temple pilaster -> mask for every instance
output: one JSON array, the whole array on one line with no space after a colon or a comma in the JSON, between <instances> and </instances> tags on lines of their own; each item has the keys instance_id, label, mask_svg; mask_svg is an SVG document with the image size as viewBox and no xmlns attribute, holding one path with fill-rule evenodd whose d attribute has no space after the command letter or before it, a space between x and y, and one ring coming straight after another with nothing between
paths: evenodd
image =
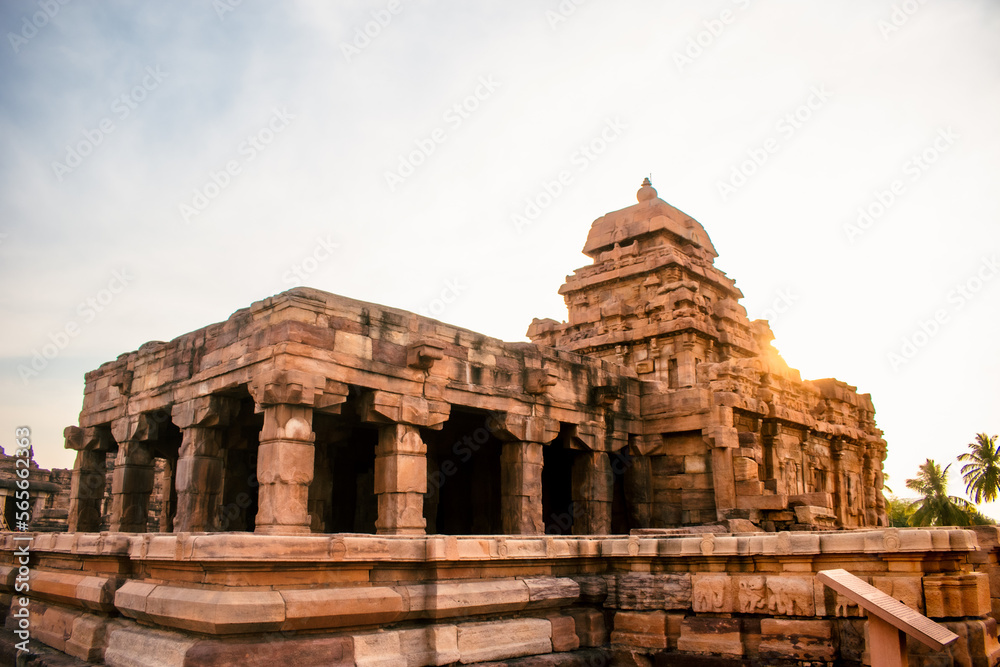
<instances>
[{"instance_id":1,"label":"temple pilaster","mask_svg":"<svg viewBox=\"0 0 1000 667\"><path fill-rule=\"evenodd\" d=\"M182 441L174 478L177 500L176 514L173 524L173 532L206 532L218 530L218 521L223 489L225 451L223 437L223 429L238 409L238 404L230 399L209 395L176 405L172 408L172 421L182 430Z\"/></svg>"}]
</instances>

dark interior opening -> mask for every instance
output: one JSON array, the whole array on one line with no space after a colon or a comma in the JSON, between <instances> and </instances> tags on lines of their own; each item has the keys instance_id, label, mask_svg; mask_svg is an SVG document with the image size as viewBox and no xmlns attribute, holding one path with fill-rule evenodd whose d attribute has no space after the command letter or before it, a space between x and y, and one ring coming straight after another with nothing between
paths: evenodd
<instances>
[{"instance_id":1,"label":"dark interior opening","mask_svg":"<svg viewBox=\"0 0 1000 667\"><path fill-rule=\"evenodd\" d=\"M5 530L13 530L16 525L16 492L12 491L12 493L4 497L4 512Z\"/></svg>"},{"instance_id":2,"label":"dark interior opening","mask_svg":"<svg viewBox=\"0 0 1000 667\"><path fill-rule=\"evenodd\" d=\"M426 533L455 535L501 534L500 491L500 456L502 444L489 429L490 414L466 411L453 407L450 418L440 431L421 429L421 436L427 446L427 464L428 476L427 491L424 496L424 516L427 522Z\"/></svg>"},{"instance_id":3,"label":"dark interior opening","mask_svg":"<svg viewBox=\"0 0 1000 667\"><path fill-rule=\"evenodd\" d=\"M542 492L542 508L546 534L573 534L574 513L573 498L572 471L577 452L559 445L561 439L557 439L554 444L543 446Z\"/></svg>"},{"instance_id":4,"label":"dark interior opening","mask_svg":"<svg viewBox=\"0 0 1000 667\"><path fill-rule=\"evenodd\" d=\"M220 532L254 532L258 501L257 459L260 432L263 427L263 413L255 413L253 399L247 394L240 398L239 410L224 437L225 450L222 497L216 525Z\"/></svg>"},{"instance_id":5,"label":"dark interior opening","mask_svg":"<svg viewBox=\"0 0 1000 667\"><path fill-rule=\"evenodd\" d=\"M119 447L116 443L110 446L106 454L105 461L105 481L104 494L101 509L101 514L100 531L108 531L110 526L112 503L112 496L113 474L118 453ZM109 435L109 441L114 442L110 435ZM109 433L110 434L110 428L108 428Z\"/></svg>"},{"instance_id":6,"label":"dark interior opening","mask_svg":"<svg viewBox=\"0 0 1000 667\"><path fill-rule=\"evenodd\" d=\"M157 425L157 439L149 442L150 453L152 453L155 473L153 490L147 505L147 525L146 532L172 532L177 503L174 475L182 439L181 430L171 421L169 411L160 411L153 414L152 418Z\"/></svg>"},{"instance_id":7,"label":"dark interior opening","mask_svg":"<svg viewBox=\"0 0 1000 667\"><path fill-rule=\"evenodd\" d=\"M625 473L633 464L629 450L627 448L609 454L613 477L613 498L610 530L612 534L627 534L636 526L632 525L631 517L625 492Z\"/></svg>"},{"instance_id":8,"label":"dark interior opening","mask_svg":"<svg viewBox=\"0 0 1000 667\"><path fill-rule=\"evenodd\" d=\"M327 415L315 415L314 421L318 420L316 460L316 473L314 477L315 495L312 486L309 493L314 532L375 533L378 509L374 486L375 449L378 441L378 428L358 424L348 425Z\"/></svg>"}]
</instances>

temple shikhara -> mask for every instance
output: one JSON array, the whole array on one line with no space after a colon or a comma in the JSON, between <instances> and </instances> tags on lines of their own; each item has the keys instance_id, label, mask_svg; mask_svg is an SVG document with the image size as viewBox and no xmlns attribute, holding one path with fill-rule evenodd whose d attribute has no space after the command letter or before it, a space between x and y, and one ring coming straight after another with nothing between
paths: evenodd
<instances>
[{"instance_id":1,"label":"temple shikhara","mask_svg":"<svg viewBox=\"0 0 1000 667\"><path fill-rule=\"evenodd\" d=\"M870 396L836 379L805 381L775 351L767 321L749 321L734 281L713 265L717 253L703 226L658 197L647 179L633 205L595 220L583 249L594 262L573 272L562 287L569 320L535 319L527 329L529 342L509 343L401 310L306 288L288 290L170 342L150 342L88 373L79 424L66 428L66 447L76 450L66 533L35 534L31 547L31 639L83 661L112 665L288 665L401 666L480 664L534 667L621 665L869 664L864 611L814 578L817 571L841 567L960 635L944 653L910 644L910 665L995 665L1000 654L995 621L1000 605L997 528L892 529L887 525L882 467L886 451ZM0 598L10 631L17 630L19 562L13 533L0 533Z\"/></svg>"}]
</instances>

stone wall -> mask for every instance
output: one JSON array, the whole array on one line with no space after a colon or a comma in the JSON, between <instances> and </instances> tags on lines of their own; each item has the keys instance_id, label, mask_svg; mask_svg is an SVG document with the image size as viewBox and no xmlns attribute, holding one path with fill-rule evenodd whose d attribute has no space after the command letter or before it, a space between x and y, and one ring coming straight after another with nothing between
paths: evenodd
<instances>
[{"instance_id":1,"label":"stone wall","mask_svg":"<svg viewBox=\"0 0 1000 667\"><path fill-rule=\"evenodd\" d=\"M54 469L50 470L38 467L32 456L28 461L28 488L31 503L30 522L31 530L43 532L59 532L67 530L71 490L72 471L65 469ZM22 457L9 456L0 447L0 513L3 517L3 524L11 530L17 529L14 519L16 513L15 496L18 489L16 483L20 478L17 472L19 460L24 461Z\"/></svg>"},{"instance_id":2,"label":"stone wall","mask_svg":"<svg viewBox=\"0 0 1000 667\"><path fill-rule=\"evenodd\" d=\"M280 660L297 665L410 665L481 664L535 656L534 665L675 664L712 658L716 664L866 664L864 614L815 580L817 570L844 567L956 632L961 639L942 655L910 644L910 665L995 665L1000 654L992 609L998 606L997 528L976 530L936 529L608 537L285 536L184 534L164 535L36 535L31 547L31 636L73 656L114 665L255 665ZM9 608L17 570L11 537L0 538L0 602Z\"/></svg>"}]
</instances>

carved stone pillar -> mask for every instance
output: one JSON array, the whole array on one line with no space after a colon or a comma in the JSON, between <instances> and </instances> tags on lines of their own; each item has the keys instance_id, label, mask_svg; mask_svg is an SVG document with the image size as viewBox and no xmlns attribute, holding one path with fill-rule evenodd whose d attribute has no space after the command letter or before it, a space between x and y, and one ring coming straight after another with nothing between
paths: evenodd
<instances>
[{"instance_id":1,"label":"carved stone pillar","mask_svg":"<svg viewBox=\"0 0 1000 667\"><path fill-rule=\"evenodd\" d=\"M177 505L173 528L173 532L204 532L217 531L224 475L224 454L223 429L238 409L238 405L234 400L213 396L204 396L174 406L171 419L182 431L182 442L174 476L174 481L177 497Z\"/></svg>"},{"instance_id":2,"label":"carved stone pillar","mask_svg":"<svg viewBox=\"0 0 1000 667\"><path fill-rule=\"evenodd\" d=\"M182 427L183 438L174 481L177 497L177 509L173 528L174 532L207 532L217 530L217 516L223 476L222 443L221 432L216 429L197 427Z\"/></svg>"},{"instance_id":3,"label":"carved stone pillar","mask_svg":"<svg viewBox=\"0 0 1000 667\"><path fill-rule=\"evenodd\" d=\"M159 471L160 479L160 487L163 491L160 519L158 531L162 533L168 533L173 531L176 508L176 493L174 481L176 477L177 459L163 459L164 463L163 469ZM157 482L154 478L154 489Z\"/></svg>"},{"instance_id":4,"label":"carved stone pillar","mask_svg":"<svg viewBox=\"0 0 1000 667\"><path fill-rule=\"evenodd\" d=\"M731 511L737 507L734 462L733 452L739 447L739 435L736 428L732 426L733 420L731 410L719 407L715 409L714 420L717 425L702 430L711 455L712 476L716 519L724 519L729 517Z\"/></svg>"},{"instance_id":5,"label":"carved stone pillar","mask_svg":"<svg viewBox=\"0 0 1000 667\"><path fill-rule=\"evenodd\" d=\"M404 395L373 389L363 397L359 411L362 421L379 425L379 439L376 452L374 485L378 500L377 534L421 535L426 533L426 521L423 515L423 497L427 490L427 449L419 434L418 426L438 430L447 421L451 406L442 401L421 396ZM411 366L427 369L432 365L439 346L422 344L412 347L409 354Z\"/></svg>"},{"instance_id":6,"label":"carved stone pillar","mask_svg":"<svg viewBox=\"0 0 1000 667\"><path fill-rule=\"evenodd\" d=\"M844 461L844 453L847 446L845 442L839 438L833 438L830 448L833 465L833 508L836 518L836 527L841 528L845 527L848 523L847 492L847 482Z\"/></svg>"},{"instance_id":7,"label":"carved stone pillar","mask_svg":"<svg viewBox=\"0 0 1000 667\"><path fill-rule=\"evenodd\" d=\"M309 485L308 508L311 523L310 527L312 533L323 533L328 531L327 518L330 514L333 485L329 457L330 442L326 442L324 446L314 446L314 471L313 482Z\"/></svg>"},{"instance_id":8,"label":"carved stone pillar","mask_svg":"<svg viewBox=\"0 0 1000 667\"><path fill-rule=\"evenodd\" d=\"M112 475L112 505L109 532L146 532L147 528L149 499L154 485L155 469L149 441L156 439L158 422L149 415L141 414L135 417L126 417L112 422L112 433L119 446Z\"/></svg>"},{"instance_id":9,"label":"carved stone pillar","mask_svg":"<svg viewBox=\"0 0 1000 667\"><path fill-rule=\"evenodd\" d=\"M119 444L119 448L112 477L112 506L109 532L146 532L147 528L149 498L153 488L155 472L152 455L145 441L131 440Z\"/></svg>"},{"instance_id":10,"label":"carved stone pillar","mask_svg":"<svg viewBox=\"0 0 1000 667\"><path fill-rule=\"evenodd\" d=\"M735 476L733 454L733 449L718 447L711 449L711 455L714 497L717 516L719 520L729 517L729 511L737 507L735 481Z\"/></svg>"},{"instance_id":11,"label":"carved stone pillar","mask_svg":"<svg viewBox=\"0 0 1000 667\"><path fill-rule=\"evenodd\" d=\"M695 344L693 340L686 340L681 343L681 348L678 352L678 386L681 388L690 388L695 386L696 382L696 362L694 350Z\"/></svg>"},{"instance_id":12,"label":"carved stone pillar","mask_svg":"<svg viewBox=\"0 0 1000 667\"><path fill-rule=\"evenodd\" d=\"M573 533L579 535L605 535L610 533L612 510L614 475L607 452L580 451L576 455L572 471L573 507Z\"/></svg>"},{"instance_id":13,"label":"carved stone pillar","mask_svg":"<svg viewBox=\"0 0 1000 667\"><path fill-rule=\"evenodd\" d=\"M288 404L275 404L264 407L264 425L261 433L257 459L258 499L258 512L255 523L255 532L266 534L296 534L309 533L311 521L308 512L308 490L313 478L315 436L312 430L312 407Z\"/></svg>"},{"instance_id":14,"label":"carved stone pillar","mask_svg":"<svg viewBox=\"0 0 1000 667\"><path fill-rule=\"evenodd\" d=\"M503 533L515 535L539 535L544 533L542 492L543 444L535 442L516 441L503 443L501 453L501 524Z\"/></svg>"},{"instance_id":15,"label":"carved stone pillar","mask_svg":"<svg viewBox=\"0 0 1000 667\"><path fill-rule=\"evenodd\" d=\"M872 461L874 467L876 496L876 525L883 526L889 526L887 514L886 501L884 494L884 477L883 462L886 457L886 449L884 441L877 445L872 447L873 456Z\"/></svg>"},{"instance_id":16,"label":"carved stone pillar","mask_svg":"<svg viewBox=\"0 0 1000 667\"><path fill-rule=\"evenodd\" d=\"M496 416L494 423L495 434L503 440L501 453L501 527L504 534L540 535L544 533L545 527L543 515L542 492L543 444L548 443L557 438L560 428L560 422L547 418L504 413Z\"/></svg>"},{"instance_id":17,"label":"carved stone pillar","mask_svg":"<svg viewBox=\"0 0 1000 667\"><path fill-rule=\"evenodd\" d=\"M426 522L423 516L423 495L427 489L426 445L422 440L416 426L402 424L391 424L380 427L378 444L376 450L374 487L378 498L378 518L376 522L376 534L419 535L425 534Z\"/></svg>"},{"instance_id":18,"label":"carved stone pillar","mask_svg":"<svg viewBox=\"0 0 1000 667\"><path fill-rule=\"evenodd\" d=\"M865 447L862 462L862 495L864 507L860 517L863 526L879 526L880 513L878 500L882 500L884 504L881 488L882 484L879 478L881 474L881 461L872 447Z\"/></svg>"},{"instance_id":19,"label":"carved stone pillar","mask_svg":"<svg viewBox=\"0 0 1000 667\"><path fill-rule=\"evenodd\" d=\"M106 451L78 451L71 481L71 494L68 521L68 532L96 532L100 530L102 515L102 503L105 492L106 468Z\"/></svg>"},{"instance_id":20,"label":"carved stone pillar","mask_svg":"<svg viewBox=\"0 0 1000 667\"><path fill-rule=\"evenodd\" d=\"M68 525L68 532L96 532L100 530L102 515L102 503L105 492L107 450L111 442L107 432L92 428L83 429L76 426L71 426L64 429L65 447L77 451L76 461L72 473Z\"/></svg>"},{"instance_id":21,"label":"carved stone pillar","mask_svg":"<svg viewBox=\"0 0 1000 667\"><path fill-rule=\"evenodd\" d=\"M624 492L631 525L637 528L652 528L652 505L653 501L652 478L652 463L650 457L642 454L633 454L630 459L630 464L624 473Z\"/></svg>"},{"instance_id":22,"label":"carved stone pillar","mask_svg":"<svg viewBox=\"0 0 1000 667\"><path fill-rule=\"evenodd\" d=\"M315 435L312 428L313 406L320 407L325 403L323 393L326 382L325 378L298 371L268 370L253 378L250 389L258 407L264 414L264 424L261 431L257 457L258 511L255 523L255 532L265 534L309 534L311 521L308 511L309 487L314 475L314 447Z\"/></svg>"}]
</instances>

